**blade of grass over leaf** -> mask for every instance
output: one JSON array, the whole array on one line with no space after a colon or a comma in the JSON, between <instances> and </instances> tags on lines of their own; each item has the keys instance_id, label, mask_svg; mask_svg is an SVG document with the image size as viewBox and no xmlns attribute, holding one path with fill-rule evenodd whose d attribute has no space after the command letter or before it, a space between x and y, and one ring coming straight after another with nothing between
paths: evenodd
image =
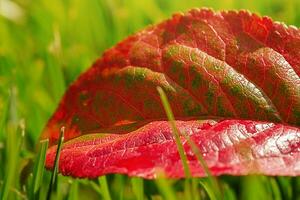
<instances>
[{"instance_id":1,"label":"blade of grass over leaf","mask_svg":"<svg viewBox=\"0 0 300 200\"><path fill-rule=\"evenodd\" d=\"M222 196L222 193L220 188L218 182L217 178L213 176L212 175L204 159L203 158L199 149L195 143L195 142L191 140L189 136L184 132L182 132L180 133L184 136L196 157L199 162L199 164L204 170L208 178L210 186L213 190L215 194L215 195L219 200Z\"/></svg>"},{"instance_id":2,"label":"blade of grass over leaf","mask_svg":"<svg viewBox=\"0 0 300 200\"><path fill-rule=\"evenodd\" d=\"M46 155L46 150L47 152L49 140L47 139L45 140L40 141L40 146L38 154L36 158L36 160L33 171L33 179L32 194L35 195L39 189L41 185L43 179L44 167Z\"/></svg>"},{"instance_id":3,"label":"blade of grass over leaf","mask_svg":"<svg viewBox=\"0 0 300 200\"><path fill-rule=\"evenodd\" d=\"M192 176L191 174L188 163L187 157L184 150L183 146L180 140L180 133L178 129L175 124L175 119L166 95L162 88L161 87L157 87L158 92L160 96L162 103L166 113L167 117L172 128L172 131L174 135L178 151L179 152L183 167L184 167L184 172L187 179L186 179L184 184L185 186L185 198L187 199L191 199L196 196L198 195L192 192L196 192L195 188L196 188L195 182L190 180Z\"/></svg>"},{"instance_id":4,"label":"blade of grass over leaf","mask_svg":"<svg viewBox=\"0 0 300 200\"><path fill-rule=\"evenodd\" d=\"M137 200L143 200L144 198L144 188L143 179L135 177L131 178L131 180L132 188Z\"/></svg>"},{"instance_id":5,"label":"blade of grass over leaf","mask_svg":"<svg viewBox=\"0 0 300 200\"><path fill-rule=\"evenodd\" d=\"M60 154L62 146L64 139L64 135L65 127L62 127L60 133L59 141L57 147L55 159L54 166L52 173L52 174L48 191L47 196L47 200L50 200L51 198L52 190L54 185L57 178L59 163Z\"/></svg>"},{"instance_id":6,"label":"blade of grass over leaf","mask_svg":"<svg viewBox=\"0 0 300 200\"><path fill-rule=\"evenodd\" d=\"M178 140L177 140L181 145L182 152L184 150L179 138L179 134L183 135L185 139L186 139L189 145L196 156L198 160L200 165L204 170L209 180L210 185L209 183L210 188L206 187L208 189L212 188L214 192L215 198L216 198L220 199L222 196L221 191L217 182L216 178L212 176L207 165L202 156L196 144L191 140L187 134L183 132L179 132L174 122L175 121L174 116L167 98L166 95L163 90L159 87L157 89L159 93L165 110L167 114L168 119L172 125L173 131L175 132L176 130L176 135L178 136ZM189 190L192 189L192 192L186 192L192 194L193 194L194 198L195 199L197 195L197 184L194 179L193 181L192 179L192 188L189 188ZM186 188L189 187L187 180L185 181ZM187 158L186 160L182 159L184 163L184 160L187 164ZM189 198L188 196L185 197ZM180 147L177 148L180 149Z\"/></svg>"},{"instance_id":7,"label":"blade of grass over leaf","mask_svg":"<svg viewBox=\"0 0 300 200\"><path fill-rule=\"evenodd\" d=\"M99 181L101 192L103 199L107 200L111 200L111 198L107 182L106 177L107 176L103 176L99 177L98 181Z\"/></svg>"},{"instance_id":8,"label":"blade of grass over leaf","mask_svg":"<svg viewBox=\"0 0 300 200\"><path fill-rule=\"evenodd\" d=\"M179 152L183 167L186 178L190 178L191 177L191 173L188 164L187 156L186 155L182 144L180 140L179 133L179 132L175 124L175 119L173 114L169 103L167 97L165 93L162 89L161 87L157 87L157 90L159 94L164 108L168 119L170 124L171 125L174 136L178 151Z\"/></svg>"}]
</instances>

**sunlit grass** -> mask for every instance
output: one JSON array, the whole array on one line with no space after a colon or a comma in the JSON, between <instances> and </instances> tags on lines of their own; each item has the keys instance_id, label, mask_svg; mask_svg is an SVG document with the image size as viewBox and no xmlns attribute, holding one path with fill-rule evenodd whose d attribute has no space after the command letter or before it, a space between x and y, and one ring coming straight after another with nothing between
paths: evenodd
<instances>
[{"instance_id":1,"label":"sunlit grass","mask_svg":"<svg viewBox=\"0 0 300 200\"><path fill-rule=\"evenodd\" d=\"M130 34L150 24L159 22L169 17L174 12L185 11L191 8L204 6L216 9L247 9L289 24L300 25L300 1L261 0L251 1L229 0L216 1L208 0L174 0L170 1L160 0L92 0L86 1L76 0L72 1L48 0L23 1L19 0L14 1L12 10L7 10L7 6L12 2L7 0L0 0L0 199L46 199L52 173L43 170L47 142L43 141L39 148L39 135L47 120L54 111L66 87L98 57L102 52ZM98 180L74 179L58 175L54 188L52 199L125 199L183 199L186 180L171 180L162 178L155 181L150 181L137 178L132 179L121 175L109 175ZM255 176L239 177L222 176L218 180L223 192L224 199L300 199L300 178ZM196 179L197 188L201 188L200 195L203 199L213 198L216 190L212 186L209 179Z\"/></svg>"}]
</instances>

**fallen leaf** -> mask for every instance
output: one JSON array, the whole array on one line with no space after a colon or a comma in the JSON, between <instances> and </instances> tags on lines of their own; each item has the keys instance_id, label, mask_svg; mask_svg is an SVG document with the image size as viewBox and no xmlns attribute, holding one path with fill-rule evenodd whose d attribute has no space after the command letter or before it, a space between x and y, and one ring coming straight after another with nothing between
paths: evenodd
<instances>
[{"instance_id":1,"label":"fallen leaf","mask_svg":"<svg viewBox=\"0 0 300 200\"><path fill-rule=\"evenodd\" d=\"M154 26L149 27L129 37L104 53L98 60L69 87L43 132L42 138L49 138L52 146L57 141L60 127L66 126L65 140L71 140L64 145L60 160L60 170L63 174L79 177L94 177L110 173L120 173L154 179L156 168L163 168L169 177L184 177L183 171L162 104L156 89L158 85L166 92L179 127L188 132L199 148L213 175L227 174L238 175L252 174L279 175L300 175L299 164L300 135L299 131L300 119L300 32L297 28L273 21L267 17L260 17L245 11L214 12L207 9L194 9L185 14L175 14L172 18ZM203 176L203 170L182 138L189 160L193 176ZM48 150L46 166L52 168L55 151L55 145ZM202 127L203 123L212 125L203 129L192 129Z\"/></svg>"}]
</instances>

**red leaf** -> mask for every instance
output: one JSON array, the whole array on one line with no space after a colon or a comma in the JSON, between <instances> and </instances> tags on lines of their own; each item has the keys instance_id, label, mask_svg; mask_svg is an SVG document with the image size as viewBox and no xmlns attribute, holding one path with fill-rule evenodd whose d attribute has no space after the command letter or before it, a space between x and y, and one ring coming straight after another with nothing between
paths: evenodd
<instances>
[{"instance_id":1,"label":"red leaf","mask_svg":"<svg viewBox=\"0 0 300 200\"><path fill-rule=\"evenodd\" d=\"M299 130L286 125L300 126L300 30L275 22L267 17L259 17L246 11L214 12L210 10L192 10L184 15L176 14L171 19L139 32L106 51L100 59L86 72L81 75L69 88L56 111L48 123L43 133L43 138L49 138L52 145L57 141L59 130L62 125L66 126L66 140L85 134L97 133L126 134L118 136L112 136L99 141L101 144L79 148L71 148L73 143L84 143L80 138L70 141L70 150L64 147L60 168L64 174L93 177L97 175L116 172L147 177L153 176L153 167L162 165L163 168L171 167L173 163L159 163L159 159L167 155L152 155L153 163L139 157L135 151L128 160L116 157L110 158L117 163L110 165L97 160L94 167L90 163L85 148L93 148L89 153L97 152L101 154L108 150L105 146L117 139L121 145L128 144L130 134L136 134L136 142L146 140L149 135L137 128L152 130L153 136L159 135L159 129L153 126L157 121L166 120L166 116L156 89L158 85L166 91L176 119L186 120L199 118L204 119L220 118L231 119L230 121L221 122L217 125L225 123L223 131L200 131L193 134L196 143L201 146L202 141L208 144L212 139L206 134L226 135L233 124L237 126L247 123L261 126L263 121L275 122L277 129L271 128L256 135L248 135L250 139L237 140L237 146L244 146L244 141L249 144L253 162L258 162L259 168L250 167L251 163L239 162L235 159L240 155L233 151L236 147L229 147L225 150L208 153L215 155L206 159L208 163L215 161L211 166L212 172L216 175L224 173L235 174L259 173L276 175L296 175L300 166L296 161L297 153L287 153L293 161L290 168L283 165L286 160L285 154L280 154L276 157L266 152L273 152L273 147L267 144L277 141L278 130L283 136L290 138L288 130ZM296 135L295 141L279 144L297 151L300 147ZM172 177L182 177L181 167L177 164L174 173L167 174ZM142 155L149 155L156 150L152 145L146 145ZM51 167L55 147L48 151L47 166ZM81 163L89 168L72 167L69 161ZM194 175L201 175L201 169L193 164ZM277 166L278 170L267 170L267 161L272 166ZM157 144L156 151L167 149L163 144ZM178 122L183 127L188 127L191 122ZM179 162L179 157L172 156L174 164ZM260 145L266 147L266 151L259 151ZM175 148L174 143L169 141L170 148ZM126 169L118 167L124 165L130 168ZM88 142L94 142L92 135ZM250 138L257 138L255 144ZM166 124L160 128L166 128ZM78 154L78 158L72 156ZM223 166L219 170L219 164Z\"/></svg>"},{"instance_id":2,"label":"red leaf","mask_svg":"<svg viewBox=\"0 0 300 200\"><path fill-rule=\"evenodd\" d=\"M197 144L213 175L219 175L226 174L237 175L255 174L300 176L300 130L294 127L265 122L255 122L247 120L226 120L217 122L213 120L207 120L203 121L177 121L176 124L178 128L188 134L193 141ZM184 176L183 168L171 130L167 121L157 121L150 123L135 131L125 134L111 134L104 136L100 134L93 134L79 137L66 143L61 153L60 169L63 174L78 177L88 177L92 178L110 173L120 173L147 178L155 178L157 171L161 170L165 171L167 177L179 178ZM182 136L181 140L188 158L189 165L193 176L204 176L205 172L194 155L186 140ZM48 168L51 168L54 162L56 146L49 148L46 162Z\"/></svg>"}]
</instances>

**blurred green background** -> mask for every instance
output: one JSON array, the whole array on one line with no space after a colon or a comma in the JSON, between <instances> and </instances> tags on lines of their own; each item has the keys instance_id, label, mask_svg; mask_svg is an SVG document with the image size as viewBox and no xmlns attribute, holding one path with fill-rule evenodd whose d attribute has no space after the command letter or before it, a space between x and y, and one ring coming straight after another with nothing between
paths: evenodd
<instances>
[{"instance_id":1,"label":"blurred green background","mask_svg":"<svg viewBox=\"0 0 300 200\"><path fill-rule=\"evenodd\" d=\"M21 174L22 163L14 168L7 164L8 133L11 126L19 126L20 122L25 126L25 136L22 144L26 150L24 157L33 157L35 147L39 139L39 135L47 120L53 112L67 87L79 74L89 67L102 52L127 36L150 24L159 22L169 17L175 12L185 11L195 7L210 7L216 10L247 9L261 15L267 15L278 21L299 27L300 23L300 0L285 1L281 0L257 0L253 1L231 0L218 1L214 0L129 0L18 0L14 1L6 0L0 0L0 153L0 187L3 182L4 173L9 169L15 169L15 182ZM13 181L11 186L18 185Z\"/></svg>"}]
</instances>

